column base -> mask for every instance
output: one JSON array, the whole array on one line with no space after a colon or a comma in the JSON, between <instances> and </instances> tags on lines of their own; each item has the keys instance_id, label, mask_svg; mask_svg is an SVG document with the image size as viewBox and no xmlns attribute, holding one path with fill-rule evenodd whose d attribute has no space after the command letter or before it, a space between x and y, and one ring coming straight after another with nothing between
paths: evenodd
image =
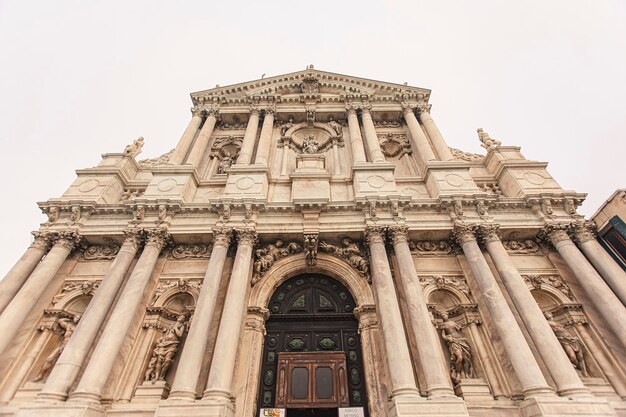
<instances>
[{"instance_id":1,"label":"column base","mask_svg":"<svg viewBox=\"0 0 626 417\"><path fill-rule=\"evenodd\" d=\"M235 417L235 408L232 402L224 403L220 404L216 403L210 403L205 400L201 400L194 403L164 403L160 404L155 417L178 417L182 416L189 417Z\"/></svg>"},{"instance_id":2,"label":"column base","mask_svg":"<svg viewBox=\"0 0 626 417\"><path fill-rule=\"evenodd\" d=\"M606 399L599 398L595 397L570 399L558 397L545 397L541 398L530 398L521 402L520 406L520 410L522 417L553 417L582 416L615 417L615 412L611 407Z\"/></svg>"},{"instance_id":3,"label":"column base","mask_svg":"<svg viewBox=\"0 0 626 417\"><path fill-rule=\"evenodd\" d=\"M86 405L54 404L36 404L30 403L30 404L20 407L14 417L104 417L106 413L105 409L102 406L85 404Z\"/></svg>"},{"instance_id":4,"label":"column base","mask_svg":"<svg viewBox=\"0 0 626 417\"><path fill-rule=\"evenodd\" d=\"M144 381L136 390L131 402L136 403L154 403L166 398L170 390L170 386L164 381L157 381L153 383L150 381Z\"/></svg>"},{"instance_id":5,"label":"column base","mask_svg":"<svg viewBox=\"0 0 626 417\"><path fill-rule=\"evenodd\" d=\"M463 400L455 397L444 399L445 398L426 399L417 395L405 395L393 397L389 402L388 407L388 417L467 417L470 416Z\"/></svg>"},{"instance_id":6,"label":"column base","mask_svg":"<svg viewBox=\"0 0 626 417\"><path fill-rule=\"evenodd\" d=\"M482 379L470 378L467 379L463 378L459 384L455 386L455 393L460 396L466 401L474 402L487 401L493 401L493 397L488 385Z\"/></svg>"},{"instance_id":7,"label":"column base","mask_svg":"<svg viewBox=\"0 0 626 417\"><path fill-rule=\"evenodd\" d=\"M18 389L12 401L18 403L24 403L32 401L37 397L44 385L44 382L26 382L22 387Z\"/></svg>"},{"instance_id":8,"label":"column base","mask_svg":"<svg viewBox=\"0 0 626 417\"><path fill-rule=\"evenodd\" d=\"M74 391L70 397L67 402L75 404L85 404L100 405L101 395L96 393L86 392L84 391L82 392Z\"/></svg>"},{"instance_id":9,"label":"column base","mask_svg":"<svg viewBox=\"0 0 626 417\"><path fill-rule=\"evenodd\" d=\"M187 390L179 390L177 391L171 391L167 399L169 401L182 401L191 402L195 401L196 397L196 393L195 391Z\"/></svg>"}]
</instances>

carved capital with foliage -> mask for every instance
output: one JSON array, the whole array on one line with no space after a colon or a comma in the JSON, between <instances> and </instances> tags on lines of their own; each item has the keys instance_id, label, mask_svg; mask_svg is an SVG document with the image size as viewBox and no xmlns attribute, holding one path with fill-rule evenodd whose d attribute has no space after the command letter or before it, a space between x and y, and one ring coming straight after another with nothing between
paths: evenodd
<instances>
[{"instance_id":1,"label":"carved capital with foliage","mask_svg":"<svg viewBox=\"0 0 626 417\"><path fill-rule=\"evenodd\" d=\"M484 224L479 226L479 231L481 239L484 244L501 240L501 236L500 232L499 225L493 224Z\"/></svg>"},{"instance_id":2,"label":"carved capital with foliage","mask_svg":"<svg viewBox=\"0 0 626 417\"><path fill-rule=\"evenodd\" d=\"M391 226L388 228L392 241L393 245L400 244L408 244L408 226Z\"/></svg>"},{"instance_id":3,"label":"carved capital with foliage","mask_svg":"<svg viewBox=\"0 0 626 417\"><path fill-rule=\"evenodd\" d=\"M165 245L169 241L170 237L165 229L153 229L145 231L145 247L151 246L156 247L160 251Z\"/></svg>"},{"instance_id":4,"label":"carved capital with foliage","mask_svg":"<svg viewBox=\"0 0 626 417\"><path fill-rule=\"evenodd\" d=\"M232 238L232 228L222 227L213 228L213 246L220 246L228 248L230 245Z\"/></svg>"},{"instance_id":5,"label":"carved capital with foliage","mask_svg":"<svg viewBox=\"0 0 626 417\"><path fill-rule=\"evenodd\" d=\"M371 226L366 229L365 234L365 238L367 242L370 246L373 244L378 243L385 244L385 228L378 226Z\"/></svg>"},{"instance_id":6,"label":"carved capital with foliage","mask_svg":"<svg viewBox=\"0 0 626 417\"><path fill-rule=\"evenodd\" d=\"M464 224L456 224L454 229L452 233L452 238L458 245L463 246L463 244L470 242L476 242L476 232L477 226L472 224L468 225Z\"/></svg>"},{"instance_id":7,"label":"carved capital with foliage","mask_svg":"<svg viewBox=\"0 0 626 417\"><path fill-rule=\"evenodd\" d=\"M46 251L49 249L50 245L51 237L49 233L41 232L32 232L34 239L33 243L30 246L30 248L39 249Z\"/></svg>"},{"instance_id":8,"label":"carved capital with foliage","mask_svg":"<svg viewBox=\"0 0 626 417\"><path fill-rule=\"evenodd\" d=\"M256 231L249 229L235 229L238 245L247 245L253 247L257 244L258 238Z\"/></svg>"},{"instance_id":9,"label":"carved capital with foliage","mask_svg":"<svg viewBox=\"0 0 626 417\"><path fill-rule=\"evenodd\" d=\"M596 239L596 231L597 225L593 222L589 221L581 224L574 225L573 229L574 233L574 237L579 244L582 244L586 242L591 241Z\"/></svg>"},{"instance_id":10,"label":"carved capital with foliage","mask_svg":"<svg viewBox=\"0 0 626 417\"><path fill-rule=\"evenodd\" d=\"M81 240L81 236L77 232L73 231L67 231L65 232L61 232L57 234L53 237L54 242L54 246L58 246L63 248L71 252Z\"/></svg>"}]
</instances>

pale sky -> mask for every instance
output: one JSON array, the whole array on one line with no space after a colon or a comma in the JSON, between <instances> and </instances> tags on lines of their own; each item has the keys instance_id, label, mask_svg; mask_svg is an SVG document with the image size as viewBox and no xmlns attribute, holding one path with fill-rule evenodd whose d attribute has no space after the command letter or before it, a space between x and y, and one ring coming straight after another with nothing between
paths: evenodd
<instances>
[{"instance_id":1,"label":"pale sky","mask_svg":"<svg viewBox=\"0 0 626 417\"><path fill-rule=\"evenodd\" d=\"M96 166L102 153L119 152L136 137L144 135L146 143L139 159L161 155L175 146L190 119L190 92L301 70L311 63L321 70L432 89L432 115L450 146L483 154L474 131L480 126L505 145L519 145L528 159L550 162L548 169L563 188L590 194L580 211L589 217L616 188L623 188L626 147L626 2L622 0L456 1L257 1L253 2L161 1L0 1L0 125L2 200L0 211L3 227L0 237L0 278L7 272L31 243L30 233L47 220L35 203L60 196L75 179L75 169Z\"/></svg>"}]
</instances>

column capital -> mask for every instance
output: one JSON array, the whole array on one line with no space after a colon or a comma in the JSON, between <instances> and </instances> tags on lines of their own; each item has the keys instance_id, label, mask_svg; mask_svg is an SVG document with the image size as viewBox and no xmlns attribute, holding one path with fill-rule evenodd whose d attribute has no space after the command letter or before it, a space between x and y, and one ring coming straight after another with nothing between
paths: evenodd
<instances>
[{"instance_id":1,"label":"column capital","mask_svg":"<svg viewBox=\"0 0 626 417\"><path fill-rule=\"evenodd\" d=\"M52 239L54 243L52 244L55 246L59 246L71 252L78 244L81 240L81 236L77 232L73 231L66 231L64 232L60 232L54 235Z\"/></svg>"},{"instance_id":2,"label":"column capital","mask_svg":"<svg viewBox=\"0 0 626 417\"><path fill-rule=\"evenodd\" d=\"M249 229L235 229L238 245L247 245L253 247L255 246L258 240L258 236L255 230Z\"/></svg>"},{"instance_id":3,"label":"column capital","mask_svg":"<svg viewBox=\"0 0 626 417\"><path fill-rule=\"evenodd\" d=\"M589 222L579 223L573 226L574 237L577 243L581 244L596 239L596 230L597 226L594 222L588 221Z\"/></svg>"},{"instance_id":4,"label":"column capital","mask_svg":"<svg viewBox=\"0 0 626 417\"><path fill-rule=\"evenodd\" d=\"M365 231L365 238L369 245L376 243L380 243L385 244L385 228L380 226L369 226Z\"/></svg>"},{"instance_id":5,"label":"column capital","mask_svg":"<svg viewBox=\"0 0 626 417\"><path fill-rule=\"evenodd\" d=\"M264 110L264 112L266 116L269 115L275 116L276 112L277 112L276 105L274 104L269 104Z\"/></svg>"},{"instance_id":6,"label":"column capital","mask_svg":"<svg viewBox=\"0 0 626 417\"><path fill-rule=\"evenodd\" d=\"M228 248L230 245L232 238L232 228L228 228L223 226L221 227L216 227L212 229L214 237L213 238L213 243L214 247L217 246L222 246Z\"/></svg>"},{"instance_id":7,"label":"column capital","mask_svg":"<svg viewBox=\"0 0 626 417\"><path fill-rule=\"evenodd\" d=\"M358 106L359 110L360 109L362 114L367 114L371 116L371 113L372 105L368 103L366 105L365 103Z\"/></svg>"},{"instance_id":8,"label":"column capital","mask_svg":"<svg viewBox=\"0 0 626 417\"><path fill-rule=\"evenodd\" d=\"M408 227L403 225L396 226L389 226L388 230L391 236L392 242L393 244L406 243L408 244Z\"/></svg>"},{"instance_id":9,"label":"column capital","mask_svg":"<svg viewBox=\"0 0 626 417\"><path fill-rule=\"evenodd\" d=\"M196 117L202 117L204 111L204 107L202 106L195 106L190 109L190 110L193 116Z\"/></svg>"},{"instance_id":10,"label":"column capital","mask_svg":"<svg viewBox=\"0 0 626 417\"><path fill-rule=\"evenodd\" d=\"M256 114L257 116L260 115L261 111L261 110L258 105L250 105L249 110L250 115Z\"/></svg>"},{"instance_id":11,"label":"column capital","mask_svg":"<svg viewBox=\"0 0 626 417\"><path fill-rule=\"evenodd\" d=\"M461 246L466 243L471 242L471 241L476 242L476 233L477 225L471 224L455 224L452 234L452 238L455 242Z\"/></svg>"},{"instance_id":12,"label":"column capital","mask_svg":"<svg viewBox=\"0 0 626 417\"><path fill-rule=\"evenodd\" d=\"M418 101L416 108L419 112L420 114L423 113L429 114L431 109L432 105L430 105L426 102L424 101L420 101L419 103Z\"/></svg>"},{"instance_id":13,"label":"column capital","mask_svg":"<svg viewBox=\"0 0 626 417\"><path fill-rule=\"evenodd\" d=\"M213 108L204 108L203 110L207 117L212 116L219 120L220 117L220 113L219 108L215 107L211 107Z\"/></svg>"},{"instance_id":14,"label":"column capital","mask_svg":"<svg viewBox=\"0 0 626 417\"><path fill-rule=\"evenodd\" d=\"M349 115L356 115L357 113L358 106L357 106L351 102L347 102L345 106L346 110L346 113Z\"/></svg>"},{"instance_id":15,"label":"column capital","mask_svg":"<svg viewBox=\"0 0 626 417\"><path fill-rule=\"evenodd\" d=\"M248 307L247 310L248 315L264 322L268 319L270 315L270 311L266 308L262 307Z\"/></svg>"},{"instance_id":16,"label":"column capital","mask_svg":"<svg viewBox=\"0 0 626 417\"><path fill-rule=\"evenodd\" d=\"M401 102L402 112L404 116L405 116L409 114L410 113L414 114L415 106L405 101L403 101Z\"/></svg>"},{"instance_id":17,"label":"column capital","mask_svg":"<svg viewBox=\"0 0 626 417\"><path fill-rule=\"evenodd\" d=\"M160 251L170 239L171 237L168 232L164 229L153 229L145 231L145 246L147 247L151 246L156 247Z\"/></svg>"},{"instance_id":18,"label":"column capital","mask_svg":"<svg viewBox=\"0 0 626 417\"><path fill-rule=\"evenodd\" d=\"M50 233L46 232L32 232L34 239L33 243L30 246L30 248L39 249L46 251L49 249L51 241L51 237Z\"/></svg>"},{"instance_id":19,"label":"column capital","mask_svg":"<svg viewBox=\"0 0 626 417\"><path fill-rule=\"evenodd\" d=\"M496 224L483 224L479 226L479 232L481 239L484 244L497 241L501 241L500 225Z\"/></svg>"},{"instance_id":20,"label":"column capital","mask_svg":"<svg viewBox=\"0 0 626 417\"><path fill-rule=\"evenodd\" d=\"M138 250L142 240L141 237L141 230L137 229L129 229L124 231L124 236L122 248L125 246L135 251Z\"/></svg>"},{"instance_id":21,"label":"column capital","mask_svg":"<svg viewBox=\"0 0 626 417\"><path fill-rule=\"evenodd\" d=\"M569 224L552 224L544 227L538 234L538 238L548 241L550 243L554 246L561 242L571 241L571 240L568 234Z\"/></svg>"}]
</instances>

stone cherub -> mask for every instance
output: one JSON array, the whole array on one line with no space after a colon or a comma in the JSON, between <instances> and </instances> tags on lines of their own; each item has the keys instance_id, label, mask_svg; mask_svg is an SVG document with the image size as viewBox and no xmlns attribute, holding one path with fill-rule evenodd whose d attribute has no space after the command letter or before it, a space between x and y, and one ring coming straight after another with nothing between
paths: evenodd
<instances>
[{"instance_id":1,"label":"stone cherub","mask_svg":"<svg viewBox=\"0 0 626 417\"><path fill-rule=\"evenodd\" d=\"M288 121L282 124L281 129L281 136L284 136L287 131L294 125L293 121L294 121L293 117L289 117Z\"/></svg>"},{"instance_id":2,"label":"stone cherub","mask_svg":"<svg viewBox=\"0 0 626 417\"><path fill-rule=\"evenodd\" d=\"M39 372L33 380L34 383L44 379L55 364L69 341L75 329L77 324L81 317L80 315L75 315L72 319L64 318L59 319L57 323L62 332L63 338L61 343L46 359Z\"/></svg>"},{"instance_id":3,"label":"stone cherub","mask_svg":"<svg viewBox=\"0 0 626 417\"><path fill-rule=\"evenodd\" d=\"M318 236L313 234L309 234L304 236L304 245L305 257L307 264L311 266L316 265L317 261L318 243Z\"/></svg>"},{"instance_id":4,"label":"stone cherub","mask_svg":"<svg viewBox=\"0 0 626 417\"><path fill-rule=\"evenodd\" d=\"M260 279L263 274L278 260L289 255L302 251L302 247L298 244L294 242L290 243L285 247L283 239L277 239L274 244L269 244L262 248L255 250L256 261L254 263L254 274L252 280L252 285L255 285Z\"/></svg>"},{"instance_id":5,"label":"stone cherub","mask_svg":"<svg viewBox=\"0 0 626 417\"><path fill-rule=\"evenodd\" d=\"M180 315L175 323L166 331L164 335L158 338L145 374L145 380L154 383L159 380L163 381L173 361L180 344L180 340L186 329L186 316Z\"/></svg>"},{"instance_id":6,"label":"stone cherub","mask_svg":"<svg viewBox=\"0 0 626 417\"><path fill-rule=\"evenodd\" d=\"M482 128L478 128L477 131L479 139L483 148L488 149L486 150L494 149L501 145L501 142L497 140L491 138L488 133L483 130Z\"/></svg>"},{"instance_id":7,"label":"stone cherub","mask_svg":"<svg viewBox=\"0 0 626 417\"><path fill-rule=\"evenodd\" d=\"M579 339L568 332L565 327L554 320L552 314L548 312L544 312L544 315L547 321L567 355L574 368L580 371L581 375L585 377L589 377L583 352Z\"/></svg>"},{"instance_id":8,"label":"stone cherub","mask_svg":"<svg viewBox=\"0 0 626 417\"><path fill-rule=\"evenodd\" d=\"M347 260L350 265L357 270L361 274L366 276L369 272L369 263L362 255L359 247L352 239L345 237L342 241L342 247L331 245L322 241L319 246L321 250L338 256Z\"/></svg>"},{"instance_id":9,"label":"stone cherub","mask_svg":"<svg viewBox=\"0 0 626 417\"><path fill-rule=\"evenodd\" d=\"M141 153L141 150L144 144L144 138L142 137L137 138L139 139L134 140L132 144L127 145L123 153L128 156L135 157Z\"/></svg>"},{"instance_id":10,"label":"stone cherub","mask_svg":"<svg viewBox=\"0 0 626 417\"><path fill-rule=\"evenodd\" d=\"M451 368L451 379L455 384L459 384L463 378L474 378L474 373L471 361L471 349L466 339L461 332L462 328L455 322L449 319L448 313L444 311L439 314L443 321L438 327L441 331L441 335L447 346L450 354Z\"/></svg>"}]
</instances>

